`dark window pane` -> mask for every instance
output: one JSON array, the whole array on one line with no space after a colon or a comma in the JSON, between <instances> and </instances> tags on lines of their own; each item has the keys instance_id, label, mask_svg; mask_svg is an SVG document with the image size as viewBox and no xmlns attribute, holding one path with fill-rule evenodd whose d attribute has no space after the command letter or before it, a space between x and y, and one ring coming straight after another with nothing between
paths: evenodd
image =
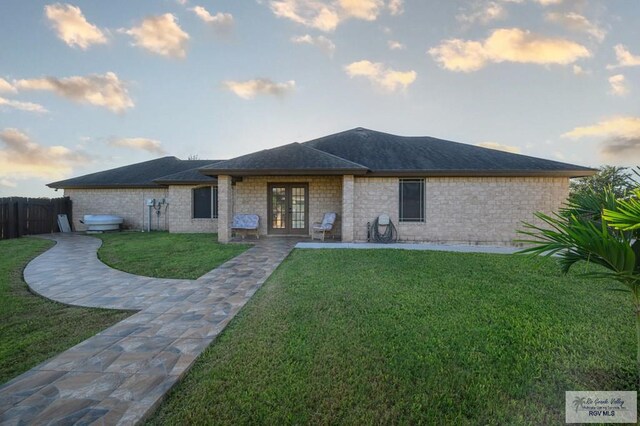
<instances>
[{"instance_id":1,"label":"dark window pane","mask_svg":"<svg viewBox=\"0 0 640 426\"><path fill-rule=\"evenodd\" d=\"M193 218L212 218L212 208L211 197L212 191L211 187L205 187L201 188L197 188L193 190Z\"/></svg>"},{"instance_id":2,"label":"dark window pane","mask_svg":"<svg viewBox=\"0 0 640 426\"><path fill-rule=\"evenodd\" d=\"M424 221L424 180L420 179L402 179L400 182L400 221L409 222L417 222Z\"/></svg>"}]
</instances>

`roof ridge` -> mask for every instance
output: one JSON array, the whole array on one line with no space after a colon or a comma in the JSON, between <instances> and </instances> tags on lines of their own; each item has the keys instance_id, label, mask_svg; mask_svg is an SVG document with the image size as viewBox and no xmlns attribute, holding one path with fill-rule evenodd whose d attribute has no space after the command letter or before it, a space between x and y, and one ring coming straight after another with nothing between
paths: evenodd
<instances>
[{"instance_id":1,"label":"roof ridge","mask_svg":"<svg viewBox=\"0 0 640 426\"><path fill-rule=\"evenodd\" d=\"M294 142L307 149L315 151L316 151L323 154L340 160L347 163L369 170L369 168L363 165L349 160L336 155L330 153L310 146L308 146L303 143Z\"/></svg>"}]
</instances>

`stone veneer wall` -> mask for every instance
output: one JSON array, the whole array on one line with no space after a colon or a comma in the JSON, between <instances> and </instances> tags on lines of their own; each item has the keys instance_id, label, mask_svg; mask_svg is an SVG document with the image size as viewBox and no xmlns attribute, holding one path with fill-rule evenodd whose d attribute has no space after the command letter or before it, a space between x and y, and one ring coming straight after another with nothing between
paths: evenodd
<instances>
[{"instance_id":1,"label":"stone veneer wall","mask_svg":"<svg viewBox=\"0 0 640 426\"><path fill-rule=\"evenodd\" d=\"M148 211L143 200L150 198L168 198L168 192L166 188L122 188L120 189L65 189L64 195L71 197L73 212L73 225L75 230L80 231L86 230L85 226L79 222L86 214L110 214L124 217L123 229L146 229L148 218ZM168 225L163 207L162 214L160 218L160 229L166 230ZM154 212L151 226L153 230L157 229L156 216Z\"/></svg>"},{"instance_id":2,"label":"stone veneer wall","mask_svg":"<svg viewBox=\"0 0 640 426\"><path fill-rule=\"evenodd\" d=\"M342 176L290 176L256 177L248 176L233 186L233 213L258 214L260 218L260 235L267 235L268 206L267 197L268 183L309 183L309 225L321 221L325 212L338 212L338 217L334 229L336 233L340 233L342 209Z\"/></svg>"},{"instance_id":3,"label":"stone veneer wall","mask_svg":"<svg viewBox=\"0 0 640 426\"><path fill-rule=\"evenodd\" d=\"M522 221L540 223L534 219L533 212L538 211L549 213L557 210L567 198L569 190L569 178L527 177L479 177L443 178L431 177L425 179L425 223L399 223L399 178L371 178L355 177L354 235L355 241L366 241L366 224L373 221L380 214L387 213L398 229L399 240L404 241L420 241L445 243L492 244L513 244L513 240L519 238L516 230L522 228Z\"/></svg>"},{"instance_id":4,"label":"stone veneer wall","mask_svg":"<svg viewBox=\"0 0 640 426\"><path fill-rule=\"evenodd\" d=\"M198 187L197 185L169 185L168 196L169 203L168 210L168 215L169 231L173 233L215 233L218 229L218 218L208 219L192 218L192 189Z\"/></svg>"}]
</instances>

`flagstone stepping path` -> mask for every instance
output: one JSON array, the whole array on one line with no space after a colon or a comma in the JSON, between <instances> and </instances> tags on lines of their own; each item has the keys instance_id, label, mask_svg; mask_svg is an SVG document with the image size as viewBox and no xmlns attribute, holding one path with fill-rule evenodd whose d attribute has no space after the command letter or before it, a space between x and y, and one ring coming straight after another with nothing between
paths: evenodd
<instances>
[{"instance_id":1,"label":"flagstone stepping path","mask_svg":"<svg viewBox=\"0 0 640 426\"><path fill-rule=\"evenodd\" d=\"M198 356L217 336L291 251L297 241L284 238L265 238L258 241L253 247L196 280L162 279L138 276L113 269L100 262L96 255L102 240L78 234L57 234L50 237L58 244L29 263L24 272L24 277L31 290L45 297L70 305L133 310L137 313L8 382L0 388L0 424L14 425L31 424L137 424L153 412L169 389L182 378Z\"/></svg>"}]
</instances>

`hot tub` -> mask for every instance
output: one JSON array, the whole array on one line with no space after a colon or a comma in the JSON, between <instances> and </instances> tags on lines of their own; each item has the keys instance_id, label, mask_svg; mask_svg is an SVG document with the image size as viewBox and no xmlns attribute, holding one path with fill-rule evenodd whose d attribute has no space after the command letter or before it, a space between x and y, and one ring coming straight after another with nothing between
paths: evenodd
<instances>
[{"instance_id":1,"label":"hot tub","mask_svg":"<svg viewBox=\"0 0 640 426\"><path fill-rule=\"evenodd\" d=\"M123 218L118 216L112 215L84 215L83 220L79 221L87 226L87 231L91 232L96 231L102 231L119 230L120 225L123 223Z\"/></svg>"}]
</instances>

